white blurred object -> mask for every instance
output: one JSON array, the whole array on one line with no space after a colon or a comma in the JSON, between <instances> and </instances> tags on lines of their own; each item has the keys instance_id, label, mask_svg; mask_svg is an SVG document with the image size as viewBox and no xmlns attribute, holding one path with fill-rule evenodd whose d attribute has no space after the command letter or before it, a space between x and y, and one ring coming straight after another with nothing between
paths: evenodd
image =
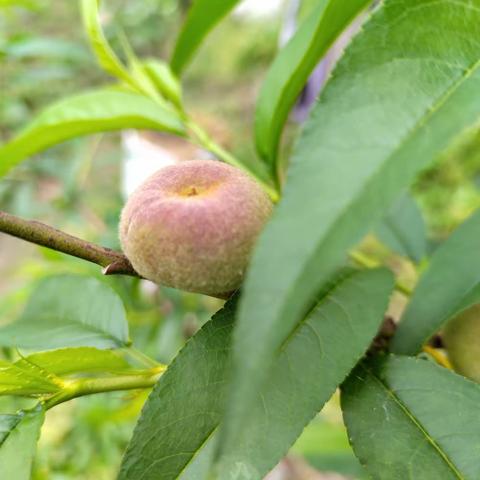
<instances>
[{"instance_id":1,"label":"white blurred object","mask_svg":"<svg viewBox=\"0 0 480 480\"><path fill-rule=\"evenodd\" d=\"M282 6L284 2L281 0L243 0L240 4L234 11L234 15L245 17L256 18L272 16L278 13Z\"/></svg>"},{"instance_id":2,"label":"white blurred object","mask_svg":"<svg viewBox=\"0 0 480 480\"><path fill-rule=\"evenodd\" d=\"M172 153L158 144L152 142L140 135L136 130L127 131L122 134L122 143L124 155L123 160L122 183L122 194L126 198L141 184L151 175L163 167L177 163L180 160Z\"/></svg>"}]
</instances>

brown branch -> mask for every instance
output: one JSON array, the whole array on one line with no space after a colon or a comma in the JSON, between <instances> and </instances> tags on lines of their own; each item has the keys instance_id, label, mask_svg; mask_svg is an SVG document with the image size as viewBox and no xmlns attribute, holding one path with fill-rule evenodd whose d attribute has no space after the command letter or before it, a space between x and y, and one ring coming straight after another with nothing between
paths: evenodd
<instances>
[{"instance_id":1,"label":"brown branch","mask_svg":"<svg viewBox=\"0 0 480 480\"><path fill-rule=\"evenodd\" d=\"M2 232L20 239L64 253L102 266L104 275L120 274L139 277L129 261L123 253L91 243L68 234L55 228L37 221L31 220L26 220L16 216L0 211L0 232Z\"/></svg>"},{"instance_id":2,"label":"brown branch","mask_svg":"<svg viewBox=\"0 0 480 480\"><path fill-rule=\"evenodd\" d=\"M112 275L119 274L142 278L134 269L127 257L121 252L97 245L66 233L48 225L34 220L28 220L0 211L0 233L4 233L29 242L85 260L103 267L102 271L104 275ZM229 298L233 292L211 296L216 298L225 299Z\"/></svg>"}]
</instances>

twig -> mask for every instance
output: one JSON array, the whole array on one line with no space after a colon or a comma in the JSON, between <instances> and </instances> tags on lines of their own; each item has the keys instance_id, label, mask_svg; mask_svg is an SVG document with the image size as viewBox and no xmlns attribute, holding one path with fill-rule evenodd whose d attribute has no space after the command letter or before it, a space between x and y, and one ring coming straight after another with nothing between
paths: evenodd
<instances>
[{"instance_id":1,"label":"twig","mask_svg":"<svg viewBox=\"0 0 480 480\"><path fill-rule=\"evenodd\" d=\"M88 378L75 379L65 383L64 388L58 393L43 400L44 408L48 410L62 403L84 396L100 393L138 389L145 389L152 388L157 382L166 369L166 367L162 365L155 368L134 373L127 375L117 375L108 377Z\"/></svg>"},{"instance_id":2,"label":"twig","mask_svg":"<svg viewBox=\"0 0 480 480\"><path fill-rule=\"evenodd\" d=\"M140 278L144 278L136 272L128 259L123 253L83 240L41 222L33 220L28 220L0 211L0 233L2 232L20 239L94 263L103 267L102 273L105 275L126 275ZM224 300L229 298L234 292L225 292L227 293L213 294L210 296Z\"/></svg>"},{"instance_id":3,"label":"twig","mask_svg":"<svg viewBox=\"0 0 480 480\"><path fill-rule=\"evenodd\" d=\"M0 232L2 232L20 239L42 246L91 262L103 267L103 273L107 275L120 274L139 277L129 261L123 253L83 240L40 222L33 220L28 220L0 211Z\"/></svg>"}]
</instances>

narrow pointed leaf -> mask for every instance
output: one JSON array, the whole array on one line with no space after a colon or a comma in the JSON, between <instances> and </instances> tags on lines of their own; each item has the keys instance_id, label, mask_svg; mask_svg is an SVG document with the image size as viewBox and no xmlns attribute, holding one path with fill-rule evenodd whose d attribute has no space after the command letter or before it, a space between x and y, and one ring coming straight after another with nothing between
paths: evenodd
<instances>
[{"instance_id":1,"label":"narrow pointed leaf","mask_svg":"<svg viewBox=\"0 0 480 480\"><path fill-rule=\"evenodd\" d=\"M0 448L10 433L16 426L20 421L22 417L22 414L2 414L0 417Z\"/></svg>"},{"instance_id":2,"label":"narrow pointed leaf","mask_svg":"<svg viewBox=\"0 0 480 480\"><path fill-rule=\"evenodd\" d=\"M99 0L81 0L81 6L84 26L90 42L93 51L100 65L105 71L135 88L136 86L135 82L128 71L118 58L113 50L110 46L103 32L99 16Z\"/></svg>"},{"instance_id":3,"label":"narrow pointed leaf","mask_svg":"<svg viewBox=\"0 0 480 480\"><path fill-rule=\"evenodd\" d=\"M0 177L20 162L30 156L62 142L80 136L100 132L119 130L127 128L154 129L183 135L183 126L178 116L168 110L164 110L156 103L141 95L131 92L105 89L85 93L73 96L60 101L47 108L29 125L8 143L0 147Z\"/></svg>"},{"instance_id":4,"label":"narrow pointed leaf","mask_svg":"<svg viewBox=\"0 0 480 480\"><path fill-rule=\"evenodd\" d=\"M244 432L232 449L226 452L217 472L221 480L260 480L283 456L309 422L333 393L338 385L365 352L383 320L383 316L393 284L392 276L386 269L358 272L350 272L329 290L285 344L276 358L270 376L270 380L258 397L246 423ZM188 479L205 480L213 456L225 396L229 354L235 307L230 304L200 331L177 357L154 389L144 409L125 457L120 478L125 480L136 479L143 473L145 480Z\"/></svg>"},{"instance_id":5,"label":"narrow pointed leaf","mask_svg":"<svg viewBox=\"0 0 480 480\"><path fill-rule=\"evenodd\" d=\"M54 393L60 390L59 386L47 372L43 372L40 368L36 368L29 365L16 365L2 360L0 363L0 395L36 395L48 393Z\"/></svg>"},{"instance_id":6,"label":"narrow pointed leaf","mask_svg":"<svg viewBox=\"0 0 480 480\"><path fill-rule=\"evenodd\" d=\"M182 92L180 83L168 64L154 59L147 59L143 64L146 72L158 90L164 97L166 99L170 101L179 108L181 108L182 102Z\"/></svg>"},{"instance_id":7,"label":"narrow pointed leaf","mask_svg":"<svg viewBox=\"0 0 480 480\"><path fill-rule=\"evenodd\" d=\"M274 166L281 134L289 112L313 70L323 55L352 20L369 4L372 0L321 0L310 15L276 58L269 71L263 84L257 102L255 116L255 135L257 149L261 157Z\"/></svg>"},{"instance_id":8,"label":"narrow pointed leaf","mask_svg":"<svg viewBox=\"0 0 480 480\"><path fill-rule=\"evenodd\" d=\"M242 428L256 394L266 380L265 365L271 364L276 351L289 335L322 285L346 259L346 252L370 229L423 169L459 135L477 122L480 116L480 52L477 41L480 31L480 0L468 2L401 0L385 0L375 12L347 49L307 123L294 152L283 197L259 241L245 282L234 339L232 380L228 405L229 430L236 435Z\"/></svg>"},{"instance_id":9,"label":"narrow pointed leaf","mask_svg":"<svg viewBox=\"0 0 480 480\"><path fill-rule=\"evenodd\" d=\"M27 364L33 364L53 374L63 376L77 373L124 372L132 367L129 364L120 353L110 350L102 350L91 347L77 347L73 348L66 348L31 354L15 363L16 366L23 366Z\"/></svg>"},{"instance_id":10,"label":"narrow pointed leaf","mask_svg":"<svg viewBox=\"0 0 480 480\"><path fill-rule=\"evenodd\" d=\"M12 428L9 432L3 434L3 441L0 441L0 467L1 477L5 479L26 480L30 480L33 460L35 454L36 446L44 419L44 410L39 406L32 410L23 412L13 418L5 419L6 416L0 416L0 431L4 425L10 424Z\"/></svg>"},{"instance_id":11,"label":"narrow pointed leaf","mask_svg":"<svg viewBox=\"0 0 480 480\"><path fill-rule=\"evenodd\" d=\"M436 332L455 314L478 301L478 285L480 281L480 251L479 247L480 229L480 211L478 211L454 232L450 237L434 254L428 268L423 274L403 315L398 329L392 344L392 352L403 354L416 354L427 340Z\"/></svg>"},{"instance_id":12,"label":"narrow pointed leaf","mask_svg":"<svg viewBox=\"0 0 480 480\"><path fill-rule=\"evenodd\" d=\"M426 256L427 250L426 228L422 214L415 200L410 195L404 195L398 200L382 219L380 223L375 230L377 238L394 251L409 258L414 262L419 263Z\"/></svg>"},{"instance_id":13,"label":"narrow pointed leaf","mask_svg":"<svg viewBox=\"0 0 480 480\"><path fill-rule=\"evenodd\" d=\"M110 348L123 347L130 343L128 335L128 326L124 307L118 295L107 285L92 277L62 275L43 279L33 292L23 313L17 321L0 328L0 345L6 346L44 350L72 346L89 346L99 348Z\"/></svg>"},{"instance_id":14,"label":"narrow pointed leaf","mask_svg":"<svg viewBox=\"0 0 480 480\"><path fill-rule=\"evenodd\" d=\"M472 480L480 478L479 448L480 442L480 418L478 414L478 406L480 402L480 386L456 374L429 361L402 357L390 357L361 364L351 375L342 388L342 406L350 440L356 454L373 479L403 480L408 478L427 480Z\"/></svg>"},{"instance_id":15,"label":"narrow pointed leaf","mask_svg":"<svg viewBox=\"0 0 480 480\"><path fill-rule=\"evenodd\" d=\"M171 62L172 69L177 75L181 74L184 69L206 36L223 17L228 14L240 0L194 0L178 37L172 57Z\"/></svg>"}]
</instances>

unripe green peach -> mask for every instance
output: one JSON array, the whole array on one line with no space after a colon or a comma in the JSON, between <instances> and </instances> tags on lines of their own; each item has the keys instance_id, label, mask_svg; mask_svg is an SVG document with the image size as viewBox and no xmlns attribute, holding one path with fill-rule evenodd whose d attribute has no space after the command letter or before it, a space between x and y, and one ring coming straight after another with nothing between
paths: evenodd
<instances>
[{"instance_id":1,"label":"unripe green peach","mask_svg":"<svg viewBox=\"0 0 480 480\"><path fill-rule=\"evenodd\" d=\"M235 167L214 160L194 160L163 168L153 175L130 196L122 212L120 226L120 238L123 250L137 272L144 277L160 284L189 291L213 295L217 295L235 290L240 286L256 240L272 211L272 203L260 185L248 175Z\"/></svg>"},{"instance_id":2,"label":"unripe green peach","mask_svg":"<svg viewBox=\"0 0 480 480\"><path fill-rule=\"evenodd\" d=\"M448 323L444 330L444 341L448 356L455 370L459 373L475 381L480 383L480 303L467 309L451 320Z\"/></svg>"}]
</instances>

